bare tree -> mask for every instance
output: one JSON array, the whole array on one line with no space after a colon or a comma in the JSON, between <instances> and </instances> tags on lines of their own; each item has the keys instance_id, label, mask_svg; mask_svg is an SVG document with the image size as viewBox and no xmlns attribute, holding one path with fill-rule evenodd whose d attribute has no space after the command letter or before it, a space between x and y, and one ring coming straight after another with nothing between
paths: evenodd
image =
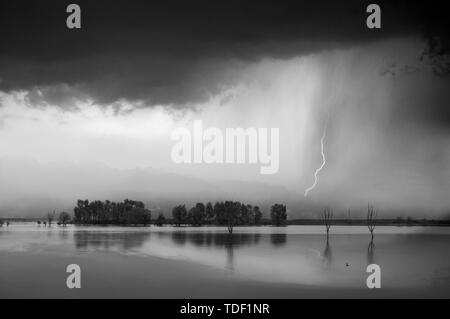
<instances>
[{"instance_id":1,"label":"bare tree","mask_svg":"<svg viewBox=\"0 0 450 319\"><path fill-rule=\"evenodd\" d=\"M55 211L52 212L54 213L48 213L47 216L48 226L51 227L51 225L54 219L55 215Z\"/></svg>"},{"instance_id":2,"label":"bare tree","mask_svg":"<svg viewBox=\"0 0 450 319\"><path fill-rule=\"evenodd\" d=\"M329 232L329 231L331 227L333 219L333 210L329 208L325 208L323 212L322 217L324 224L326 228L327 238L328 240Z\"/></svg>"},{"instance_id":3,"label":"bare tree","mask_svg":"<svg viewBox=\"0 0 450 319\"><path fill-rule=\"evenodd\" d=\"M371 234L372 239L373 241L373 234L375 227L375 222L377 217L377 213L372 205L368 204L367 223L368 228Z\"/></svg>"},{"instance_id":4,"label":"bare tree","mask_svg":"<svg viewBox=\"0 0 450 319\"><path fill-rule=\"evenodd\" d=\"M67 226L66 225L70 220L70 215L66 212L61 212L59 216L59 223L63 225L63 226Z\"/></svg>"}]
</instances>

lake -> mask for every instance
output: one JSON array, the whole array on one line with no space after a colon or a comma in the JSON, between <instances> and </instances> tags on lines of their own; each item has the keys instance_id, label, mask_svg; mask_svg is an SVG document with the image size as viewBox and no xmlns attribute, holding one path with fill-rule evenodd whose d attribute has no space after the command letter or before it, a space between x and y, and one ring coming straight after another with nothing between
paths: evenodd
<instances>
[{"instance_id":1,"label":"lake","mask_svg":"<svg viewBox=\"0 0 450 319\"><path fill-rule=\"evenodd\" d=\"M0 227L0 298L7 298L313 298L320 297L343 298L370 298L391 297L414 298L427 297L450 298L450 227L398 227L380 226L375 229L375 237L372 243L367 227L353 226L332 226L328 242L322 226L253 227L235 227L233 237L229 236L225 227L107 227L87 226L47 227L24 223ZM81 289L68 289L66 285L67 274L66 267L70 264L78 264L81 268ZM381 289L367 289L367 265L375 263L381 267Z\"/></svg>"}]
</instances>

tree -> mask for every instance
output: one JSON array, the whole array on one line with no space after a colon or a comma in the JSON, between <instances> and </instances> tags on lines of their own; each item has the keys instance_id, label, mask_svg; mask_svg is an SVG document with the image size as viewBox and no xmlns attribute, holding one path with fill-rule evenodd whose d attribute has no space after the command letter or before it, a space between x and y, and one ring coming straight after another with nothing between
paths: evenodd
<instances>
[{"instance_id":1,"label":"tree","mask_svg":"<svg viewBox=\"0 0 450 319\"><path fill-rule=\"evenodd\" d=\"M271 207L271 213L272 225L279 226L283 225L286 221L287 219L286 206L281 204L276 204Z\"/></svg>"},{"instance_id":2,"label":"tree","mask_svg":"<svg viewBox=\"0 0 450 319\"><path fill-rule=\"evenodd\" d=\"M166 221L165 216L161 213L160 213L157 218L155 222L156 225L160 227L164 225Z\"/></svg>"},{"instance_id":3,"label":"tree","mask_svg":"<svg viewBox=\"0 0 450 319\"><path fill-rule=\"evenodd\" d=\"M186 221L187 217L187 211L185 205L179 205L175 207L174 207L172 211L173 221L174 219L174 224L177 226L179 226Z\"/></svg>"},{"instance_id":4,"label":"tree","mask_svg":"<svg viewBox=\"0 0 450 319\"><path fill-rule=\"evenodd\" d=\"M148 209L143 208L140 217L142 222L144 226L150 225L151 223L151 211Z\"/></svg>"},{"instance_id":5,"label":"tree","mask_svg":"<svg viewBox=\"0 0 450 319\"><path fill-rule=\"evenodd\" d=\"M377 216L377 212L375 212L374 208L372 205L368 204L367 223L368 228L371 234L371 235L373 241L373 234L375 227L375 221Z\"/></svg>"},{"instance_id":6,"label":"tree","mask_svg":"<svg viewBox=\"0 0 450 319\"><path fill-rule=\"evenodd\" d=\"M245 205L247 206L248 214L249 215L248 218L249 218L248 225L254 225L255 223L255 219L254 210L252 205Z\"/></svg>"},{"instance_id":7,"label":"tree","mask_svg":"<svg viewBox=\"0 0 450 319\"><path fill-rule=\"evenodd\" d=\"M63 226L67 226L66 225L70 220L70 215L66 212L61 212L59 216L59 220L58 218L59 224L60 222Z\"/></svg>"},{"instance_id":8,"label":"tree","mask_svg":"<svg viewBox=\"0 0 450 319\"><path fill-rule=\"evenodd\" d=\"M145 226L149 225L151 221L151 214L150 210L146 209L143 203L144 202L130 200L126 199L123 203L123 218L126 224L130 224L137 225L141 224Z\"/></svg>"},{"instance_id":9,"label":"tree","mask_svg":"<svg viewBox=\"0 0 450 319\"><path fill-rule=\"evenodd\" d=\"M206 221L208 224L212 224L213 223L215 218L214 211L213 207L211 202L208 202L205 209Z\"/></svg>"},{"instance_id":10,"label":"tree","mask_svg":"<svg viewBox=\"0 0 450 319\"><path fill-rule=\"evenodd\" d=\"M141 224L145 226L150 224L151 220L151 211L145 208L144 202L126 199L122 202L117 203L107 200L103 202L98 200L91 202L87 200L78 200L77 205L74 209L74 222L84 224L132 224L136 225Z\"/></svg>"},{"instance_id":11,"label":"tree","mask_svg":"<svg viewBox=\"0 0 450 319\"><path fill-rule=\"evenodd\" d=\"M74 222L76 223L87 224L91 222L90 219L90 215L88 210L89 208L89 201L87 200L77 200L77 205L74 209Z\"/></svg>"},{"instance_id":12,"label":"tree","mask_svg":"<svg viewBox=\"0 0 450 319\"><path fill-rule=\"evenodd\" d=\"M227 223L227 228L229 233L232 234L234 226L239 219L240 215L241 207L241 203L237 202L227 201L224 204L224 208L225 216Z\"/></svg>"},{"instance_id":13,"label":"tree","mask_svg":"<svg viewBox=\"0 0 450 319\"><path fill-rule=\"evenodd\" d=\"M190 209L188 215L188 219L189 223L195 226L201 226L204 222L206 217L205 212L205 205L202 203L197 203L195 206Z\"/></svg>"},{"instance_id":14,"label":"tree","mask_svg":"<svg viewBox=\"0 0 450 319\"><path fill-rule=\"evenodd\" d=\"M333 210L329 208L325 208L322 214L322 219L326 228L327 239L328 241L329 231L330 229L332 224L333 218Z\"/></svg>"},{"instance_id":15,"label":"tree","mask_svg":"<svg viewBox=\"0 0 450 319\"><path fill-rule=\"evenodd\" d=\"M255 206L253 207L254 219L254 224L256 225L260 225L262 218L262 212L260 210L259 206Z\"/></svg>"},{"instance_id":16,"label":"tree","mask_svg":"<svg viewBox=\"0 0 450 319\"><path fill-rule=\"evenodd\" d=\"M406 222L409 226L410 225L413 223L413 220L409 215L406 220Z\"/></svg>"},{"instance_id":17,"label":"tree","mask_svg":"<svg viewBox=\"0 0 450 319\"><path fill-rule=\"evenodd\" d=\"M196 207L194 214L194 223L197 225L202 225L204 222L206 218L206 216L205 205L202 203L200 202L196 204L195 209Z\"/></svg>"},{"instance_id":18,"label":"tree","mask_svg":"<svg viewBox=\"0 0 450 319\"><path fill-rule=\"evenodd\" d=\"M90 202L88 207L89 217L89 223L98 224L100 223L99 219L100 213L103 208L103 205L101 201L95 200L97 201L91 202Z\"/></svg>"},{"instance_id":19,"label":"tree","mask_svg":"<svg viewBox=\"0 0 450 319\"><path fill-rule=\"evenodd\" d=\"M241 225L249 225L251 222L251 216L252 208L250 205L242 204L240 208L240 217L239 221Z\"/></svg>"},{"instance_id":20,"label":"tree","mask_svg":"<svg viewBox=\"0 0 450 319\"><path fill-rule=\"evenodd\" d=\"M48 226L51 227L51 225L54 219L55 212L51 213L49 213L47 214L47 218Z\"/></svg>"},{"instance_id":21,"label":"tree","mask_svg":"<svg viewBox=\"0 0 450 319\"><path fill-rule=\"evenodd\" d=\"M225 203L223 202L216 202L214 205L214 209L215 223L218 225L226 225L227 223L227 219L225 209Z\"/></svg>"},{"instance_id":22,"label":"tree","mask_svg":"<svg viewBox=\"0 0 450 319\"><path fill-rule=\"evenodd\" d=\"M0 220L0 227L2 227L4 223L3 220Z\"/></svg>"},{"instance_id":23,"label":"tree","mask_svg":"<svg viewBox=\"0 0 450 319\"><path fill-rule=\"evenodd\" d=\"M190 208L187 214L187 217L185 223L187 224L194 225L194 215L195 207L191 207L193 208Z\"/></svg>"},{"instance_id":24,"label":"tree","mask_svg":"<svg viewBox=\"0 0 450 319\"><path fill-rule=\"evenodd\" d=\"M141 206L137 207L132 207L127 213L128 223L136 225L141 224L144 226L150 225L151 221L151 214L150 210L146 209Z\"/></svg>"}]
</instances>

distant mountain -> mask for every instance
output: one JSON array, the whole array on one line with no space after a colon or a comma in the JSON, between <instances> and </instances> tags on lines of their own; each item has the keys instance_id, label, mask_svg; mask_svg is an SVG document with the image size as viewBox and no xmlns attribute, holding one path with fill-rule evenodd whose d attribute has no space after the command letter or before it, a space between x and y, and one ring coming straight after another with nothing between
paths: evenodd
<instances>
[{"instance_id":1,"label":"distant mountain","mask_svg":"<svg viewBox=\"0 0 450 319\"><path fill-rule=\"evenodd\" d=\"M318 218L323 208L329 204L325 202L318 202L304 197L302 193L295 193L284 187L255 182L230 180L226 181L208 181L194 177L161 171L151 168L123 170L109 167L101 163L75 163L59 161L44 164L33 160L25 159L0 158L0 217L32 217L43 216L54 210L58 212L65 210L72 213L77 199L106 200L120 201L126 198L143 201L148 208L162 212L170 217L172 208L179 204L193 205L197 202L213 202L223 200L236 200L260 207L265 217L269 217L270 206L275 203L283 203L287 205L289 219L302 218ZM394 218L398 216L421 218L443 218L442 214L433 214L429 212L394 209L382 211L380 216ZM365 218L367 203L363 202L351 208L351 218ZM349 206L341 207L334 203L333 207L336 218L347 218Z\"/></svg>"},{"instance_id":2,"label":"distant mountain","mask_svg":"<svg viewBox=\"0 0 450 319\"><path fill-rule=\"evenodd\" d=\"M242 201L268 209L273 202L291 200L296 196L282 187L271 186L260 183L234 181L210 182L192 177L158 171L152 168L125 170L112 168L100 163L83 163L55 162L44 164L31 160L2 158L0 164L0 216L29 217L45 215L49 211L69 210L71 213L77 199L99 199L122 200L126 198L141 200L150 208L160 208L169 216L173 206L180 203L191 205L198 201L204 202L229 199Z\"/></svg>"}]
</instances>

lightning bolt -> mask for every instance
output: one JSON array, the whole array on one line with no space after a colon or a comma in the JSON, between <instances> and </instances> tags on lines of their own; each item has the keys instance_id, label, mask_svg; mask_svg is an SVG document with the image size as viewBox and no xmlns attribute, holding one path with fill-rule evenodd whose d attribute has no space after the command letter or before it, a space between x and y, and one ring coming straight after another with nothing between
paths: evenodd
<instances>
[{"instance_id":1,"label":"lightning bolt","mask_svg":"<svg viewBox=\"0 0 450 319\"><path fill-rule=\"evenodd\" d=\"M322 162L321 166L317 169L316 170L314 174L314 182L312 186L305 190L305 195L304 193L305 198L307 196L309 191L313 190L317 184L318 180L318 173L322 170L326 163L326 158L324 152L324 140L326 136L327 125L325 125L324 131L322 136L321 139L321 148Z\"/></svg>"}]
</instances>

